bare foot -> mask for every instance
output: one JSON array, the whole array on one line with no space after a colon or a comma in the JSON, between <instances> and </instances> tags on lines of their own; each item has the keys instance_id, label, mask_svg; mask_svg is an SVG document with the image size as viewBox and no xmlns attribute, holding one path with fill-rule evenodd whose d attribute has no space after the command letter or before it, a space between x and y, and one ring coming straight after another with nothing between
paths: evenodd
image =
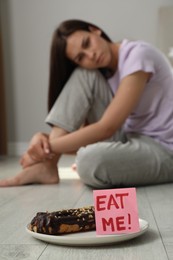
<instances>
[{"instance_id":1,"label":"bare foot","mask_svg":"<svg viewBox=\"0 0 173 260\"><path fill-rule=\"evenodd\" d=\"M34 184L32 183L39 184L52 184L59 183L59 177L57 168L56 164L52 164L48 161L49 162L40 163L33 165L29 167L25 168L19 173L16 176L8 178L9 179L0 180L0 187L19 186L27 184Z\"/></svg>"}]
</instances>

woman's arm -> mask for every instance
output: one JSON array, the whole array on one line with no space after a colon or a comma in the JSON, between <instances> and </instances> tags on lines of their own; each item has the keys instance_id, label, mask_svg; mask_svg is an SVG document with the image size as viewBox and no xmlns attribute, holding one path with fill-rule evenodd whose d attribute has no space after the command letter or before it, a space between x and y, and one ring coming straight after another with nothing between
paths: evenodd
<instances>
[{"instance_id":1,"label":"woman's arm","mask_svg":"<svg viewBox=\"0 0 173 260\"><path fill-rule=\"evenodd\" d=\"M141 71L129 75L122 80L120 85L115 96L103 115L101 119L97 122L76 131L60 138L56 139L51 139L50 144L51 149L53 153L64 153L73 151L78 149L83 146L101 141L106 139L112 136L122 125L129 115L134 109L137 105L140 100L142 94L146 84L150 76L150 73L146 73Z\"/></svg>"}]
</instances>

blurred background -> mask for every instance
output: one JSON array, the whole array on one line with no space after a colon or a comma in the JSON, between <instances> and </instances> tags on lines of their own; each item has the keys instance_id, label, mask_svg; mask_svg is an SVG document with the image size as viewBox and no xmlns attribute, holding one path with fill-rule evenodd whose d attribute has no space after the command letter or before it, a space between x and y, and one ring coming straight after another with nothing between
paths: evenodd
<instances>
[{"instance_id":1,"label":"blurred background","mask_svg":"<svg viewBox=\"0 0 173 260\"><path fill-rule=\"evenodd\" d=\"M39 131L48 132L50 129L44 122L47 112L47 102L49 67L49 54L52 35L55 29L61 21L74 18L81 19L94 23L102 28L115 42L125 38L145 40L160 48L171 60L173 55L173 36L171 24L173 26L173 5L172 0L109 0L105 1L95 0L71 0L0 0L0 155L21 155L26 149L29 141L34 133Z\"/></svg>"}]
</instances>

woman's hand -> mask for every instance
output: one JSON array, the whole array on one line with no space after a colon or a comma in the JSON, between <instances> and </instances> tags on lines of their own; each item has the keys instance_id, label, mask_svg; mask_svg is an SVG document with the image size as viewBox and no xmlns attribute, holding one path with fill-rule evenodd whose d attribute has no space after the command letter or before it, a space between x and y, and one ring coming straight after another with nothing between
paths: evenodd
<instances>
[{"instance_id":1,"label":"woman's hand","mask_svg":"<svg viewBox=\"0 0 173 260\"><path fill-rule=\"evenodd\" d=\"M31 141L27 152L34 161L42 161L47 159L51 159L55 156L54 155L51 151L49 143L49 135L48 135L44 133L37 133L32 139Z\"/></svg>"},{"instance_id":2,"label":"woman's hand","mask_svg":"<svg viewBox=\"0 0 173 260\"><path fill-rule=\"evenodd\" d=\"M41 162L48 159L52 159L54 156L55 155L51 152L49 142L49 135L42 133L38 133L34 135L30 142L29 147L27 151L22 157L20 161L21 164L24 168L39 162Z\"/></svg>"},{"instance_id":3,"label":"woman's hand","mask_svg":"<svg viewBox=\"0 0 173 260\"><path fill-rule=\"evenodd\" d=\"M20 163L23 168L23 169L35 164L39 162L34 161L26 151L25 155L24 153L20 160Z\"/></svg>"}]
</instances>

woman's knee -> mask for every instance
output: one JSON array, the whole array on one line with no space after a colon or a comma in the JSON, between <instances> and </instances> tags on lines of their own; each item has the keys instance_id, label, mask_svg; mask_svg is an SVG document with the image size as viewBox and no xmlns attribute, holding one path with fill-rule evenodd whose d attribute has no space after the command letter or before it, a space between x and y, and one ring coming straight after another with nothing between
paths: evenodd
<instances>
[{"instance_id":1,"label":"woman's knee","mask_svg":"<svg viewBox=\"0 0 173 260\"><path fill-rule=\"evenodd\" d=\"M93 77L93 78L97 76L100 76L101 74L99 70L95 69L91 70L80 67L77 67L73 72L73 74L80 77L80 76L87 77Z\"/></svg>"},{"instance_id":2,"label":"woman's knee","mask_svg":"<svg viewBox=\"0 0 173 260\"><path fill-rule=\"evenodd\" d=\"M73 72L71 76L71 79L76 81L77 80L82 83L83 86L84 82L88 84L86 85L92 90L93 86L95 88L96 86L102 84L100 85L108 86L108 90L109 89L109 85L105 78L104 77L99 70L95 69L91 70L79 67L77 67Z\"/></svg>"}]
</instances>

